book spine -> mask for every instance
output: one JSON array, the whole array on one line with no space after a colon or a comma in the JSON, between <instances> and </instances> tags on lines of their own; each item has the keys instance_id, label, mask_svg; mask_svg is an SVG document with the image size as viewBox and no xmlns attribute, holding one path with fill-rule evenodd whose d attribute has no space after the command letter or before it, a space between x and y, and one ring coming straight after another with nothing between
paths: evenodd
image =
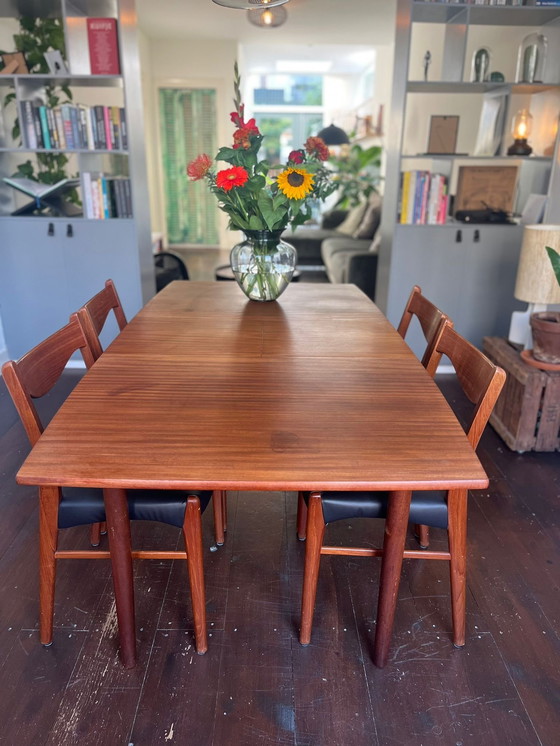
<instances>
[{"instance_id":1,"label":"book spine","mask_svg":"<svg viewBox=\"0 0 560 746\"><path fill-rule=\"evenodd\" d=\"M126 217L126 212L124 198L123 184L123 180L121 177L117 177L114 182L116 203L116 207L117 217L121 218Z\"/></svg>"},{"instance_id":2,"label":"book spine","mask_svg":"<svg viewBox=\"0 0 560 746\"><path fill-rule=\"evenodd\" d=\"M47 118L46 110L45 106L42 105L38 107L41 125L41 129L44 146L45 149L50 149L52 148Z\"/></svg>"},{"instance_id":3,"label":"book spine","mask_svg":"<svg viewBox=\"0 0 560 746\"><path fill-rule=\"evenodd\" d=\"M416 192L416 186L418 179L419 171L411 171L410 183L409 188L409 195L408 204L406 224L413 224L414 220L414 212Z\"/></svg>"},{"instance_id":4,"label":"book spine","mask_svg":"<svg viewBox=\"0 0 560 746\"><path fill-rule=\"evenodd\" d=\"M116 106L111 106L111 117L112 125L113 139L114 149L121 149L120 122L120 108Z\"/></svg>"},{"instance_id":5,"label":"book spine","mask_svg":"<svg viewBox=\"0 0 560 746\"><path fill-rule=\"evenodd\" d=\"M34 104L33 107L33 116L34 122L37 141L37 147L41 149L45 147L43 138L41 121L40 116L39 106Z\"/></svg>"},{"instance_id":6,"label":"book spine","mask_svg":"<svg viewBox=\"0 0 560 746\"><path fill-rule=\"evenodd\" d=\"M133 218L132 203L131 186L129 178L123 178L124 193L125 213L125 217L129 218Z\"/></svg>"},{"instance_id":7,"label":"book spine","mask_svg":"<svg viewBox=\"0 0 560 746\"><path fill-rule=\"evenodd\" d=\"M402 186L401 206L400 221L401 224L406 224L407 220L409 196L410 182L411 171L407 171L403 173Z\"/></svg>"},{"instance_id":8,"label":"book spine","mask_svg":"<svg viewBox=\"0 0 560 746\"><path fill-rule=\"evenodd\" d=\"M80 108L83 119L85 129L86 139L86 146L88 150L94 150L96 146L95 145L95 140L92 122L91 112L90 107L83 106Z\"/></svg>"},{"instance_id":9,"label":"book spine","mask_svg":"<svg viewBox=\"0 0 560 746\"><path fill-rule=\"evenodd\" d=\"M102 175L100 178L101 194L103 216L104 220L110 217L109 208L109 201L107 185L107 181L106 177Z\"/></svg>"},{"instance_id":10,"label":"book spine","mask_svg":"<svg viewBox=\"0 0 560 746\"><path fill-rule=\"evenodd\" d=\"M124 151L128 149L128 136L126 118L126 112L124 108L120 108L120 135L121 147Z\"/></svg>"},{"instance_id":11,"label":"book spine","mask_svg":"<svg viewBox=\"0 0 560 746\"><path fill-rule=\"evenodd\" d=\"M97 104L94 108L96 123L97 135L99 143L99 149L105 150L107 147L105 131L105 125L103 111L103 107Z\"/></svg>"},{"instance_id":12,"label":"book spine","mask_svg":"<svg viewBox=\"0 0 560 746\"><path fill-rule=\"evenodd\" d=\"M30 100L21 100L21 130L25 146L31 149L37 149L38 145L34 119L33 104Z\"/></svg>"},{"instance_id":13,"label":"book spine","mask_svg":"<svg viewBox=\"0 0 560 746\"><path fill-rule=\"evenodd\" d=\"M49 133L53 149L60 149L60 147L53 110L49 107L46 107L47 125L49 129Z\"/></svg>"},{"instance_id":14,"label":"book spine","mask_svg":"<svg viewBox=\"0 0 560 746\"><path fill-rule=\"evenodd\" d=\"M112 125L110 117L110 111L108 106L103 106L103 112L105 133L106 147L109 151L113 149L113 140Z\"/></svg>"},{"instance_id":15,"label":"book spine","mask_svg":"<svg viewBox=\"0 0 560 746\"><path fill-rule=\"evenodd\" d=\"M55 121L56 129L58 137L59 142L59 146L62 150L67 148L66 139L63 120L62 118L61 107L57 107L53 110Z\"/></svg>"},{"instance_id":16,"label":"book spine","mask_svg":"<svg viewBox=\"0 0 560 746\"><path fill-rule=\"evenodd\" d=\"M70 121L71 121L72 136L74 143L74 149L80 149L81 145L80 133L78 117L78 113L75 106L69 106Z\"/></svg>"},{"instance_id":17,"label":"book spine","mask_svg":"<svg viewBox=\"0 0 560 746\"><path fill-rule=\"evenodd\" d=\"M82 178L82 196L83 200L85 217L92 220L95 217L94 212L92 190L92 181L90 172L82 172L81 176Z\"/></svg>"},{"instance_id":18,"label":"book spine","mask_svg":"<svg viewBox=\"0 0 560 746\"><path fill-rule=\"evenodd\" d=\"M117 21L113 18L87 18L87 31L91 74L108 75L120 75L120 70L117 34Z\"/></svg>"},{"instance_id":19,"label":"book spine","mask_svg":"<svg viewBox=\"0 0 560 746\"><path fill-rule=\"evenodd\" d=\"M66 142L67 149L71 150L76 147L74 141L71 121L70 110L70 106L65 104L61 106L61 114L63 125Z\"/></svg>"}]
</instances>

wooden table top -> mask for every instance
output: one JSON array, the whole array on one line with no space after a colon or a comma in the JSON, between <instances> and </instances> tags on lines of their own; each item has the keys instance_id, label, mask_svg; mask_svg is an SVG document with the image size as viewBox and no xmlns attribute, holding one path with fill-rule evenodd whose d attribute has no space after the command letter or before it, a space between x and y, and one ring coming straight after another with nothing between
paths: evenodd
<instances>
[{"instance_id":1,"label":"wooden table top","mask_svg":"<svg viewBox=\"0 0 560 746\"><path fill-rule=\"evenodd\" d=\"M292 284L277 303L249 302L235 283L173 282L157 295L127 326L70 395L20 469L17 481L27 484L137 488L278 490L484 488L489 481L445 399L412 353L380 311L354 285Z\"/></svg>"}]
</instances>

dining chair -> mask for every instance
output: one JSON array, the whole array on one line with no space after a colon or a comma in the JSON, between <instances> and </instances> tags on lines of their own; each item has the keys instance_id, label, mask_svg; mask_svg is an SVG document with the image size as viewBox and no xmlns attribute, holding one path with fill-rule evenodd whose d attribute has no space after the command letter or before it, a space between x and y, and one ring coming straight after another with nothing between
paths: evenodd
<instances>
[{"instance_id":1,"label":"dining chair","mask_svg":"<svg viewBox=\"0 0 560 746\"><path fill-rule=\"evenodd\" d=\"M412 320L416 316L426 341L426 347L421 362L425 368L432 359L435 341L440 330L446 321L453 327L453 323L449 317L423 295L420 287L415 285L412 290L407 302L397 329L404 340ZM307 507L303 491L298 496L297 529L298 540L304 541L306 536ZM422 549L429 548L429 530L427 526L415 525L413 531ZM430 368L429 373L434 377L438 364Z\"/></svg>"},{"instance_id":2,"label":"dining chair","mask_svg":"<svg viewBox=\"0 0 560 746\"><path fill-rule=\"evenodd\" d=\"M323 544L325 529L330 522L360 517L367 518L386 518L389 495L385 492L341 492L311 493L308 499L307 534L303 585L300 641L304 646L310 642L320 560L321 555L336 554L371 557L383 556L383 549L328 546ZM453 643L457 648L465 645L467 492L467 489L458 489L449 491L417 492L412 495L409 521L447 530L448 549L444 551L404 549L403 557L412 559L445 560L450 562L451 599L453 624ZM472 417L465 431L472 447L476 448L505 380L505 373L453 329L449 321L445 321L434 341L432 357L427 364L428 370L436 366L443 355L448 355L456 372L458 381L467 399L474 405Z\"/></svg>"},{"instance_id":3,"label":"dining chair","mask_svg":"<svg viewBox=\"0 0 560 746\"><path fill-rule=\"evenodd\" d=\"M103 351L99 336L112 310L113 311L121 332L128 323L115 286L112 280L108 279L105 283L104 288L95 295L82 306L77 313L78 319L93 355L94 362L100 357ZM214 491L212 500L215 531L215 543L220 546L224 544L227 527L227 499L225 491ZM96 525L91 527L91 535L90 539L92 546L97 546L100 541L100 535L105 527Z\"/></svg>"},{"instance_id":4,"label":"dining chair","mask_svg":"<svg viewBox=\"0 0 560 746\"><path fill-rule=\"evenodd\" d=\"M207 651L205 596L203 568L201 515L211 499L211 491L127 490L129 517L134 520L153 520L182 528L186 551L139 550L131 552L135 559L187 559L194 621L196 651L201 654ZM40 601L40 641L45 646L52 644L56 562L60 559L110 559L110 552L96 549L78 550L58 550L58 530L105 521L103 490L91 488L62 488L41 486L39 491L58 490L58 509L50 510L48 501L40 500L39 521ZM39 344L18 360L6 362L2 367L2 375L25 429L32 447L39 440L44 428L33 400L48 394L59 380L66 364L74 352L80 351L88 368L94 363L94 357L75 313L68 324Z\"/></svg>"}]
</instances>

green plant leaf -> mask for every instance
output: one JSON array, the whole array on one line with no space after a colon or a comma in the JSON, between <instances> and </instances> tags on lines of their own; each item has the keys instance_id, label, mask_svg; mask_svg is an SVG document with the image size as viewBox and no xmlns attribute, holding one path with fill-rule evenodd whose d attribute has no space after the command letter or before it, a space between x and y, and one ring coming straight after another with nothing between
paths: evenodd
<instances>
[{"instance_id":1,"label":"green plant leaf","mask_svg":"<svg viewBox=\"0 0 560 746\"><path fill-rule=\"evenodd\" d=\"M560 253L559 253L551 247L545 246L546 250L550 259L557 281L560 287Z\"/></svg>"}]
</instances>

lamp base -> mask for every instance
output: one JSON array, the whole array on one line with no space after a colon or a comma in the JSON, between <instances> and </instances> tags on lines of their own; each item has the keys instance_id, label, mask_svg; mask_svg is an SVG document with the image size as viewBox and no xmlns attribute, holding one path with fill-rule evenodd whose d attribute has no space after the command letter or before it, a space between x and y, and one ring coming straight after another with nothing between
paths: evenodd
<instances>
[{"instance_id":1,"label":"lamp base","mask_svg":"<svg viewBox=\"0 0 560 746\"><path fill-rule=\"evenodd\" d=\"M507 155L521 156L528 155L532 154L532 147L528 144L527 139L519 138L521 139L515 139L513 144L509 147L507 151Z\"/></svg>"}]
</instances>

